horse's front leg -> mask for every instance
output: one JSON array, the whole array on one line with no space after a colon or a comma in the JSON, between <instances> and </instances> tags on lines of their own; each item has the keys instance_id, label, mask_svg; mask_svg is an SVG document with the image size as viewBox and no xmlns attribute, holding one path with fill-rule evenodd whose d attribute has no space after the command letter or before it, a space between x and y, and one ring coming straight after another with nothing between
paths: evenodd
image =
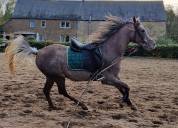
<instances>
[{"instance_id":1,"label":"horse's front leg","mask_svg":"<svg viewBox=\"0 0 178 128\"><path fill-rule=\"evenodd\" d=\"M119 78L112 75L113 76L109 76L105 77L106 78L101 81L102 83L103 84L115 86L118 90L119 88L120 93L121 92L123 96L123 102L127 104L127 105L131 107L131 109L136 110L137 109L135 105L134 106L129 97L129 93L130 89L128 85L120 80Z\"/></svg>"}]
</instances>

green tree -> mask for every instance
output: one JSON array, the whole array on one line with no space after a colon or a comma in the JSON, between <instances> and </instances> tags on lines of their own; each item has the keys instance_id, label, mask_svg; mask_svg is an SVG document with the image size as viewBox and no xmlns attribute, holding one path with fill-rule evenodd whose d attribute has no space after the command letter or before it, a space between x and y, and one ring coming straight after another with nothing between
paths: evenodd
<instances>
[{"instance_id":1,"label":"green tree","mask_svg":"<svg viewBox=\"0 0 178 128\"><path fill-rule=\"evenodd\" d=\"M5 14L3 16L2 11L1 9L0 14L0 26L4 24L6 22L11 18L12 14L14 8L15 0L9 0L6 6ZM0 3L0 9L2 7L2 3Z\"/></svg>"},{"instance_id":2,"label":"green tree","mask_svg":"<svg viewBox=\"0 0 178 128\"><path fill-rule=\"evenodd\" d=\"M167 13L167 21L166 26L167 32L167 36L172 39L178 42L178 16L175 15L174 11L170 8L168 8Z\"/></svg>"}]
</instances>

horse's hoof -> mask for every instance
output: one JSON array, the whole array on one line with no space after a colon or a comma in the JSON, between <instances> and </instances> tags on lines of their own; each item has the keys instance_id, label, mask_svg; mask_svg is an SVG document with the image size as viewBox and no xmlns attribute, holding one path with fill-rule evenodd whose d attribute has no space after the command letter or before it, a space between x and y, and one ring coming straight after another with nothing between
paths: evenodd
<instances>
[{"instance_id":1,"label":"horse's hoof","mask_svg":"<svg viewBox=\"0 0 178 128\"><path fill-rule=\"evenodd\" d=\"M54 107L50 107L49 106L48 111L57 110L58 110L58 108L53 106Z\"/></svg>"},{"instance_id":2,"label":"horse's hoof","mask_svg":"<svg viewBox=\"0 0 178 128\"><path fill-rule=\"evenodd\" d=\"M126 103L128 107L129 106L132 110L136 111L137 109L136 105L132 103L130 99L126 99L128 100L123 100L123 103Z\"/></svg>"},{"instance_id":3,"label":"horse's hoof","mask_svg":"<svg viewBox=\"0 0 178 128\"><path fill-rule=\"evenodd\" d=\"M137 111L138 110L136 106L134 105L132 105L130 106L132 110Z\"/></svg>"},{"instance_id":4,"label":"horse's hoof","mask_svg":"<svg viewBox=\"0 0 178 128\"><path fill-rule=\"evenodd\" d=\"M84 110L88 110L89 109L85 106L82 106L83 111Z\"/></svg>"},{"instance_id":5,"label":"horse's hoof","mask_svg":"<svg viewBox=\"0 0 178 128\"><path fill-rule=\"evenodd\" d=\"M137 109L136 105L132 103L130 99L127 101L127 105L130 106L131 109L135 111L137 110Z\"/></svg>"},{"instance_id":6,"label":"horse's hoof","mask_svg":"<svg viewBox=\"0 0 178 128\"><path fill-rule=\"evenodd\" d=\"M88 107L84 104L80 102L79 105L83 110L88 110Z\"/></svg>"},{"instance_id":7,"label":"horse's hoof","mask_svg":"<svg viewBox=\"0 0 178 128\"><path fill-rule=\"evenodd\" d=\"M121 109L122 107L123 109L124 105L123 103L119 103Z\"/></svg>"}]
</instances>

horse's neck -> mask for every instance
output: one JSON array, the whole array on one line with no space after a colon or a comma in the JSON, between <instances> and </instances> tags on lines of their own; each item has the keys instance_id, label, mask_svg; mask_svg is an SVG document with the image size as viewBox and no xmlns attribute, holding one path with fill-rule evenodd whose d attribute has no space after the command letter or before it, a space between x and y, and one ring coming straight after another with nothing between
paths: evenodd
<instances>
[{"instance_id":1,"label":"horse's neck","mask_svg":"<svg viewBox=\"0 0 178 128\"><path fill-rule=\"evenodd\" d=\"M127 47L129 42L128 33L125 31L120 31L116 33L107 40L107 42L105 42L105 46L104 44L102 50L104 60L108 62L110 62L116 58L121 57L123 56Z\"/></svg>"}]
</instances>

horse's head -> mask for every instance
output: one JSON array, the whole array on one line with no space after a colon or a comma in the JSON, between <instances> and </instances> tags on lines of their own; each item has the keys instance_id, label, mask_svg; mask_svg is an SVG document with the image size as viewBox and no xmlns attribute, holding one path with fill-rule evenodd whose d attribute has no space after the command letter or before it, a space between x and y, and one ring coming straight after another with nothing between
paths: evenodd
<instances>
[{"instance_id":1,"label":"horse's head","mask_svg":"<svg viewBox=\"0 0 178 128\"><path fill-rule=\"evenodd\" d=\"M133 17L134 33L131 35L133 35L132 39L132 43L133 42L143 47L144 49L149 51L155 49L156 45L155 41L148 35L148 33L141 22L140 22L139 18Z\"/></svg>"}]
</instances>

